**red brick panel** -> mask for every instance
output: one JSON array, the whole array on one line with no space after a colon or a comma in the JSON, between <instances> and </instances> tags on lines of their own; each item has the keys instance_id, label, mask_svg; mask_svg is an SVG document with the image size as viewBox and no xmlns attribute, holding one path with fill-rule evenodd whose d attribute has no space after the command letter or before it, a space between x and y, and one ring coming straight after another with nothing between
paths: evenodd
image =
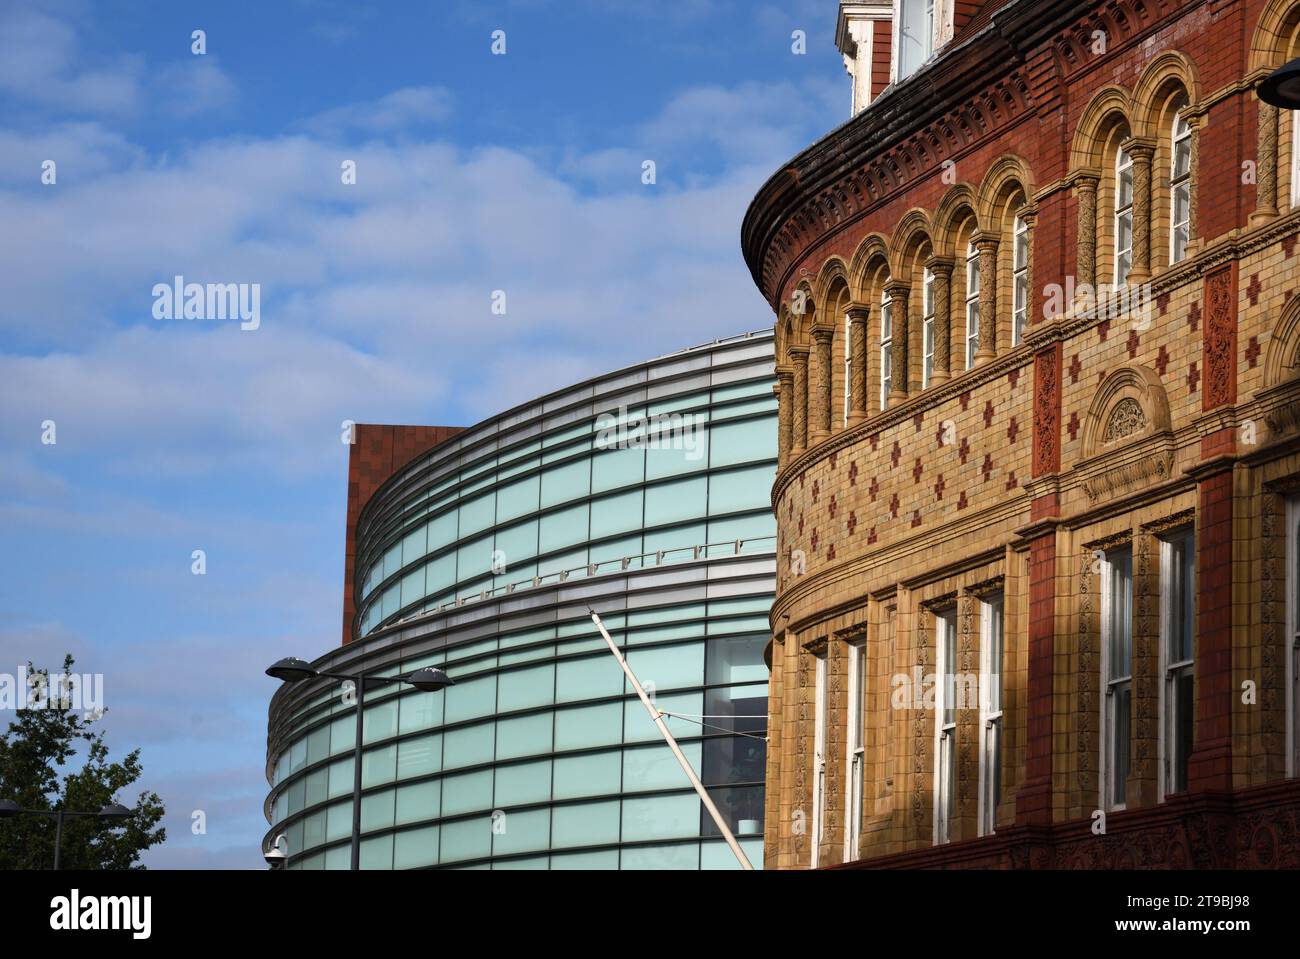
<instances>
[{"instance_id":1,"label":"red brick panel","mask_svg":"<svg viewBox=\"0 0 1300 959\"><path fill-rule=\"evenodd\" d=\"M353 638L356 615L355 594L356 525L363 507L385 481L416 457L460 432L460 427L401 426L359 424L354 427L354 442L350 450L349 463L342 634L342 642L345 646Z\"/></svg>"},{"instance_id":2,"label":"red brick panel","mask_svg":"<svg viewBox=\"0 0 1300 959\"><path fill-rule=\"evenodd\" d=\"M1189 790L1228 789L1231 785L1232 639L1233 483L1230 469L1200 481L1197 541L1197 583L1196 712L1195 741L1189 763Z\"/></svg>"},{"instance_id":3,"label":"red brick panel","mask_svg":"<svg viewBox=\"0 0 1300 959\"><path fill-rule=\"evenodd\" d=\"M1051 793L1053 710L1053 664L1054 654L1056 554L1055 531L1050 531L1032 540L1030 549L1027 724L1025 779L1016 799L1016 824L1051 824Z\"/></svg>"}]
</instances>

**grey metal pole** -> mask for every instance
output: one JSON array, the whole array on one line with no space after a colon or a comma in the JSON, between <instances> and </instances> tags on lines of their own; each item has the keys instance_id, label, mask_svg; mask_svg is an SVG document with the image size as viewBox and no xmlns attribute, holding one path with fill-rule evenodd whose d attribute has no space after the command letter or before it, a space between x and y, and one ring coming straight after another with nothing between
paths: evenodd
<instances>
[{"instance_id":1,"label":"grey metal pole","mask_svg":"<svg viewBox=\"0 0 1300 959\"><path fill-rule=\"evenodd\" d=\"M681 766L708 812L743 869L750 870L754 868L735 838L704 786L663 721L663 713L654 706L609 634L595 610L589 610L591 617L640 699L643 705Z\"/></svg>"},{"instance_id":2,"label":"grey metal pole","mask_svg":"<svg viewBox=\"0 0 1300 959\"><path fill-rule=\"evenodd\" d=\"M57 872L60 868L61 854L61 835L64 816L63 809L56 811L56 831L53 870Z\"/></svg>"},{"instance_id":3,"label":"grey metal pole","mask_svg":"<svg viewBox=\"0 0 1300 959\"><path fill-rule=\"evenodd\" d=\"M364 675L359 675L353 678L355 688L356 706L355 760L353 798L353 814L351 844L351 870L358 871L360 858L361 814L362 769L363 714L365 685Z\"/></svg>"}]
</instances>

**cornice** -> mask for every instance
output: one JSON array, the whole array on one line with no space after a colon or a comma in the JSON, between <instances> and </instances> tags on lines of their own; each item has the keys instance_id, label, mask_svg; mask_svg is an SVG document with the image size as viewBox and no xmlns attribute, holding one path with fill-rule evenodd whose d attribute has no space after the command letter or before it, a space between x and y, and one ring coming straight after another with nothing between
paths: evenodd
<instances>
[{"instance_id":1,"label":"cornice","mask_svg":"<svg viewBox=\"0 0 1300 959\"><path fill-rule=\"evenodd\" d=\"M941 165L1001 136L1040 109L1055 109L1059 83L1098 61L1085 53L1087 26L1105 22L1113 37L1107 61L1129 49L1157 29L1183 5L1174 3L1134 4L1126 0L1038 0L1011 0L991 15L989 22L962 43L948 45L938 58L901 83L891 86L868 107L790 160L763 184L748 208L741 229L741 249L755 283L775 309L786 276L777 276L778 260L789 270L815 242L880 206ZM1128 16L1112 16L1120 6Z\"/></svg>"}]
</instances>

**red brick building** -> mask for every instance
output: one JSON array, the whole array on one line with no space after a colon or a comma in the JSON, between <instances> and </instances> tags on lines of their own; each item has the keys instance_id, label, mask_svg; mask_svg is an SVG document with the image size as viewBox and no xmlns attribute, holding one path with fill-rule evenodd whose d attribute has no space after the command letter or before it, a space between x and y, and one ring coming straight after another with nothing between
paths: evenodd
<instances>
[{"instance_id":1,"label":"red brick building","mask_svg":"<svg viewBox=\"0 0 1300 959\"><path fill-rule=\"evenodd\" d=\"M843 4L836 40L854 80L854 118L793 159L761 188L745 218L741 242L755 280L775 311L781 462L772 493L782 562L773 609L766 833L768 867L861 866L1254 867L1300 865L1298 555L1300 536L1300 177L1293 117L1257 100L1259 80L1300 51L1300 0L906 1Z\"/></svg>"}]
</instances>

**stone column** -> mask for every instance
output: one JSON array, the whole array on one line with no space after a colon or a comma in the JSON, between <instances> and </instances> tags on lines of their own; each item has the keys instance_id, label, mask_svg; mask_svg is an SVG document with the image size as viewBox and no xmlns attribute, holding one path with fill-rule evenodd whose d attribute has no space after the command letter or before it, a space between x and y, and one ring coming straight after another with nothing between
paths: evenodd
<instances>
[{"instance_id":1,"label":"stone column","mask_svg":"<svg viewBox=\"0 0 1300 959\"><path fill-rule=\"evenodd\" d=\"M1274 217L1278 214L1278 192L1277 188L1279 116L1277 108L1255 98L1258 111L1258 122L1256 160L1256 208L1249 218L1252 225ZM1193 178L1193 194L1197 185ZM1297 122L1293 114L1291 122Z\"/></svg>"},{"instance_id":2,"label":"stone column","mask_svg":"<svg viewBox=\"0 0 1300 959\"><path fill-rule=\"evenodd\" d=\"M867 418L867 375L868 353L867 345L870 316L870 308L867 304L854 303L849 306L851 363L850 404L848 425L853 426Z\"/></svg>"},{"instance_id":3,"label":"stone column","mask_svg":"<svg viewBox=\"0 0 1300 959\"><path fill-rule=\"evenodd\" d=\"M951 277L954 266L952 258L944 257L930 257L926 264L933 275L933 292L935 307L935 339L934 360L931 383L937 384L949 381L951 374Z\"/></svg>"},{"instance_id":4,"label":"stone column","mask_svg":"<svg viewBox=\"0 0 1300 959\"><path fill-rule=\"evenodd\" d=\"M997 235L982 230L974 236L978 252L978 267L980 280L978 342L975 358L975 365L982 365L995 357L997 348L997 255L999 244Z\"/></svg>"},{"instance_id":5,"label":"stone column","mask_svg":"<svg viewBox=\"0 0 1300 959\"><path fill-rule=\"evenodd\" d=\"M1151 274L1151 199L1152 165L1155 147L1151 140L1131 138L1121 145L1131 158L1133 181L1133 232L1132 265L1128 279L1129 285L1137 285L1147 281Z\"/></svg>"},{"instance_id":6,"label":"stone column","mask_svg":"<svg viewBox=\"0 0 1300 959\"><path fill-rule=\"evenodd\" d=\"M908 343L909 329L908 306L910 288L906 282L899 280L893 280L886 284L885 290L891 301L891 366L892 384L888 399L889 406L905 400L909 392Z\"/></svg>"},{"instance_id":7,"label":"stone column","mask_svg":"<svg viewBox=\"0 0 1300 959\"><path fill-rule=\"evenodd\" d=\"M1076 262L1076 284L1080 286L1084 284L1095 287L1096 279L1096 243L1097 235L1096 212L1097 190L1099 177L1091 172L1075 176L1074 183L1077 207Z\"/></svg>"},{"instance_id":8,"label":"stone column","mask_svg":"<svg viewBox=\"0 0 1300 959\"><path fill-rule=\"evenodd\" d=\"M831 373L833 328L820 325L813 328L814 344L808 441L810 446L829 438L831 422Z\"/></svg>"},{"instance_id":9,"label":"stone column","mask_svg":"<svg viewBox=\"0 0 1300 959\"><path fill-rule=\"evenodd\" d=\"M808 363L810 348L806 346L791 346L788 350L793 368L793 399L792 410L794 423L792 435L791 458L796 458L806 450L808 443Z\"/></svg>"},{"instance_id":10,"label":"stone column","mask_svg":"<svg viewBox=\"0 0 1300 959\"><path fill-rule=\"evenodd\" d=\"M791 366L779 366L776 371L778 382L774 389L778 399L778 465L783 466L789 461L793 445L794 401L794 372Z\"/></svg>"},{"instance_id":11,"label":"stone column","mask_svg":"<svg viewBox=\"0 0 1300 959\"><path fill-rule=\"evenodd\" d=\"M1189 204L1188 244L1186 253L1189 257L1200 251L1200 243L1198 237L1198 198L1200 185L1199 166L1199 145L1201 121L1200 115L1193 115L1186 118L1191 131L1190 181L1191 185ZM1273 168L1276 172L1276 163Z\"/></svg>"}]
</instances>

